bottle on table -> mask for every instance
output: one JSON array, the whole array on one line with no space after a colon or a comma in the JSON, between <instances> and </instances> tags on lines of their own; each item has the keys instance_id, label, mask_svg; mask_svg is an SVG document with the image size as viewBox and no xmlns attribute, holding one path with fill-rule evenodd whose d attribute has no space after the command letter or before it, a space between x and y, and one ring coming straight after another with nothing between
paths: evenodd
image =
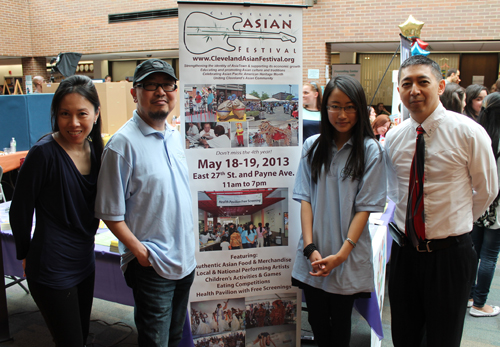
<instances>
[{"instance_id":1,"label":"bottle on table","mask_svg":"<svg viewBox=\"0 0 500 347\"><path fill-rule=\"evenodd\" d=\"M16 141L14 137L13 137L10 143L10 153L16 153Z\"/></svg>"}]
</instances>

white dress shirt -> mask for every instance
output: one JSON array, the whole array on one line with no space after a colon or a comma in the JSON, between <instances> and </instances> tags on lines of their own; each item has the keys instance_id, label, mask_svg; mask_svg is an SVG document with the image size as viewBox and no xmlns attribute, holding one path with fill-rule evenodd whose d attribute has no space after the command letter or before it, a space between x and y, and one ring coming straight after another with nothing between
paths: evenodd
<instances>
[{"instance_id":1,"label":"white dress shirt","mask_svg":"<svg viewBox=\"0 0 500 347\"><path fill-rule=\"evenodd\" d=\"M471 231L474 221L481 216L498 194L498 181L496 164L491 147L491 140L483 127L464 115L448 111L440 104L421 125L425 132L424 137L425 145L424 214L426 239L441 239L451 236L458 236ZM400 230L404 231L408 194L409 179L412 160L415 152L418 123L411 117L400 125L390 130L387 134L385 144L388 181L388 196L397 203L394 219Z\"/></svg>"}]
</instances>

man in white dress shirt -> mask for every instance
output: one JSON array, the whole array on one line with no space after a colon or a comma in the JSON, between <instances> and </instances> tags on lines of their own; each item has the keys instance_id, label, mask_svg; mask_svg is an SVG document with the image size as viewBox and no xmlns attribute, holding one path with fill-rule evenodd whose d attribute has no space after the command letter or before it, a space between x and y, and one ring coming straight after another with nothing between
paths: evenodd
<instances>
[{"instance_id":1,"label":"man in white dress shirt","mask_svg":"<svg viewBox=\"0 0 500 347\"><path fill-rule=\"evenodd\" d=\"M498 183L495 160L491 148L490 138L482 127L467 117L447 110L441 104L439 98L445 88L439 65L426 56L412 56L403 63L399 71L399 91L402 102L409 109L411 118L388 132L385 143L387 157L389 197L395 201L397 205L394 217L397 227L408 236L406 221L411 166L416 147L417 127L421 126L424 131L423 138L425 142L423 192L423 227L419 227L425 236L425 240L416 240L417 246L407 237L403 248L394 242L392 248L389 290L392 319L392 338L395 347L421 346L422 339L426 336L428 346L460 346L461 339L469 292L475 275L476 254L470 238L473 223L488 207L498 193Z\"/></svg>"}]
</instances>

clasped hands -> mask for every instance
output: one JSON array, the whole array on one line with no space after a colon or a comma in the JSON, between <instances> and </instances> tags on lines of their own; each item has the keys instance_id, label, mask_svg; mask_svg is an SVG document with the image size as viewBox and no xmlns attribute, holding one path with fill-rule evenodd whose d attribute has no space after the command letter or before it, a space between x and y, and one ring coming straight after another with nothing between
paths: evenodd
<instances>
[{"instance_id":1,"label":"clasped hands","mask_svg":"<svg viewBox=\"0 0 500 347\"><path fill-rule=\"evenodd\" d=\"M339 253L322 258L321 254L316 249L309 258L311 262L312 267L313 271L308 274L318 277L324 277L328 276L333 269L343 263L347 258L343 256Z\"/></svg>"}]
</instances>

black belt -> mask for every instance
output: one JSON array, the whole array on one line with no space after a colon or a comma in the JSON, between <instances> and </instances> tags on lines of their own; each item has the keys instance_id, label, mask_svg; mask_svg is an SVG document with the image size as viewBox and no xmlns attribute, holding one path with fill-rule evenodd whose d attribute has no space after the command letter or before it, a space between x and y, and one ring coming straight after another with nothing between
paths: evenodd
<instances>
[{"instance_id":1,"label":"black belt","mask_svg":"<svg viewBox=\"0 0 500 347\"><path fill-rule=\"evenodd\" d=\"M447 238L443 239L435 239L422 241L415 249L419 252L431 252L447 248L454 245L458 244L462 242L469 237L470 233L466 233L458 236L451 236ZM413 246L411 242L407 237L404 232L400 231L396 224L391 222L389 225L389 230L391 235L396 243L401 247L409 246Z\"/></svg>"},{"instance_id":2,"label":"black belt","mask_svg":"<svg viewBox=\"0 0 500 347\"><path fill-rule=\"evenodd\" d=\"M469 237L469 233L458 236L451 236L447 238L443 239L438 239L426 240L420 243L415 249L419 252L431 252L444 249L458 244L462 242ZM410 242L407 243L410 244Z\"/></svg>"}]
</instances>

